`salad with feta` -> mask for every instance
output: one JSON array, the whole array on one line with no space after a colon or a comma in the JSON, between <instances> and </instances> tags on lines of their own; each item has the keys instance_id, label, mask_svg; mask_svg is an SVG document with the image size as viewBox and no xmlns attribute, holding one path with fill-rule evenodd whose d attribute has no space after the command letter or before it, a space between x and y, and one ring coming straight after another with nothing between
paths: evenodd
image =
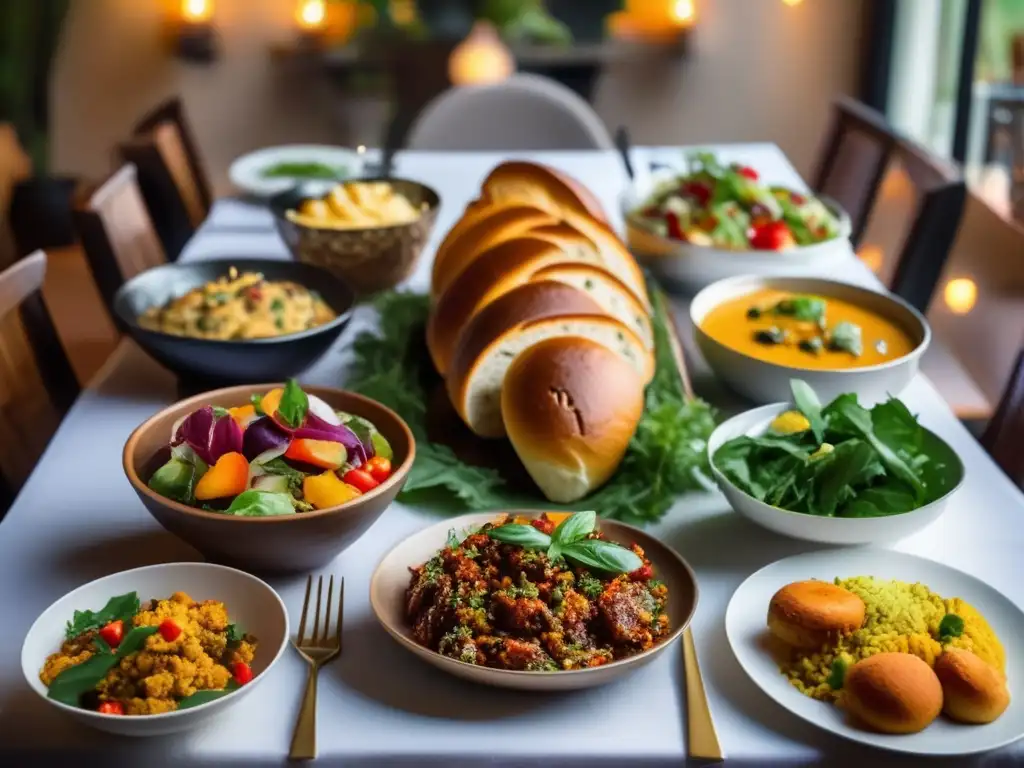
<instances>
[{"instance_id":1,"label":"salad with feta","mask_svg":"<svg viewBox=\"0 0 1024 768\"><path fill-rule=\"evenodd\" d=\"M635 224L660 236L697 245L732 250L757 250L778 251L823 242L840 236L840 219L819 198L784 188L763 184L756 169L738 164L724 165L712 153L700 152L687 156L687 172L662 182L647 199L628 214Z\"/></svg>"},{"instance_id":2,"label":"salad with feta","mask_svg":"<svg viewBox=\"0 0 1024 768\"><path fill-rule=\"evenodd\" d=\"M201 509L237 516L272 516L298 513L340 506L372 490L391 477L393 452L388 442L372 423L354 414L334 410L324 400L303 391L294 379L284 387L252 395L250 403L229 409L207 405L186 415L172 427L169 445L170 458L151 475L147 486L161 495Z\"/></svg>"}]
</instances>

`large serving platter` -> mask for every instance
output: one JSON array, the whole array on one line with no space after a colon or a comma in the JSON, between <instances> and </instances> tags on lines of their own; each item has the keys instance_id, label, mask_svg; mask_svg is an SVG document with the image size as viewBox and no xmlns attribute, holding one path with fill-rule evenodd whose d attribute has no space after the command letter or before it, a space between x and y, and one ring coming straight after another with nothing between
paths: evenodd
<instances>
[{"instance_id":1,"label":"large serving platter","mask_svg":"<svg viewBox=\"0 0 1024 768\"><path fill-rule=\"evenodd\" d=\"M1024 736L1024 612L1005 596L979 579L935 561L895 551L868 548L824 550L782 559L759 570L741 583L728 604L725 619L727 639L739 663L753 682L779 705L805 721L846 739L900 753L941 756L965 755L996 749ZM926 729L913 735L891 735L872 732L850 722L840 708L803 695L782 675L767 645L766 616L769 602L776 591L790 582L812 579L827 581L856 576L868 576L922 584L946 598L960 597L982 613L1006 649L1006 671L1011 698L1010 706L999 719L988 725L965 726L941 716Z\"/></svg>"}]
</instances>

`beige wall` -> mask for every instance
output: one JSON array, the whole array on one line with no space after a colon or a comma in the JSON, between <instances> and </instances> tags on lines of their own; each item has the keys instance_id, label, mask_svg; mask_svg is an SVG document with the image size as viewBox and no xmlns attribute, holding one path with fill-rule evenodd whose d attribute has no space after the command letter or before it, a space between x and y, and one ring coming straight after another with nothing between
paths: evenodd
<instances>
[{"instance_id":1,"label":"beige wall","mask_svg":"<svg viewBox=\"0 0 1024 768\"><path fill-rule=\"evenodd\" d=\"M55 73L53 157L55 169L99 177L110 169L110 148L151 105L174 93L182 94L218 190L227 191L226 168L237 154L270 143L345 140L337 118L338 106L324 82L299 83L268 56L269 44L289 38L294 0L216 0L216 24L221 34L222 58L210 68L181 64L167 53L162 37L164 4L155 0L90 0L73 3ZM699 19L688 59L614 64L599 85L595 106L609 126L628 125L637 143L660 144L761 140L779 143L803 173L810 171L833 95L856 88L862 0L808 0L793 8L778 0L697 0Z\"/></svg>"}]
</instances>

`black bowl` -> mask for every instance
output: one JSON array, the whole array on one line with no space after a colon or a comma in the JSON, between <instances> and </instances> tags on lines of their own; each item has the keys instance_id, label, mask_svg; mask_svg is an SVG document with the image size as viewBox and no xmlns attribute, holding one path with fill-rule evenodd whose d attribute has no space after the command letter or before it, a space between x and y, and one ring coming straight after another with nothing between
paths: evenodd
<instances>
[{"instance_id":1,"label":"black bowl","mask_svg":"<svg viewBox=\"0 0 1024 768\"><path fill-rule=\"evenodd\" d=\"M206 382L212 384L249 383L287 378L298 374L325 354L349 322L355 299L352 290L343 282L326 271L304 263L266 259L239 258L201 261L167 265L151 269L133 278L120 288L114 298L114 313L120 324L147 353L185 380ZM151 306L159 306L197 287L226 275L232 266L241 273L249 271L261 272L269 281L288 280L317 291L338 316L330 322L309 330L277 337L246 340L212 340L179 336L143 328L138 323L138 317Z\"/></svg>"}]
</instances>

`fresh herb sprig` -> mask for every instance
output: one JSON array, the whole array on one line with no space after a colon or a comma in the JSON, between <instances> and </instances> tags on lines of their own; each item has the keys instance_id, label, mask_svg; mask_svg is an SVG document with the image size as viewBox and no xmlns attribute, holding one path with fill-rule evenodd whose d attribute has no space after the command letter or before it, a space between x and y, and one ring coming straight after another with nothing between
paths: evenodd
<instances>
[{"instance_id":1,"label":"fresh herb sprig","mask_svg":"<svg viewBox=\"0 0 1024 768\"><path fill-rule=\"evenodd\" d=\"M553 531L550 536L534 526L528 524L510 523L487 530L489 536L499 541L528 549L545 551L549 560L553 561L562 557L584 567L612 573L628 573L643 567L643 562L633 551L614 543L599 539L586 538L596 529L597 514L590 510L577 512L563 520Z\"/></svg>"},{"instance_id":2,"label":"fresh herb sprig","mask_svg":"<svg viewBox=\"0 0 1024 768\"><path fill-rule=\"evenodd\" d=\"M708 476L706 442L715 426L713 409L702 400L684 395L672 350L668 326L670 320L659 288L651 283L656 364L655 375L645 393L645 409L622 463L610 481L584 500L572 505L554 505L537 495L529 496L510 490L504 477L495 469L466 464L448 446L430 441L426 430L428 397L422 382L428 377L421 342L429 310L428 296L403 292L384 292L373 302L379 316L379 330L362 332L354 341L354 357L347 387L387 405L403 417L416 437L417 456L400 497L439 504L456 502L461 506L480 510L535 507L571 509L597 508L603 516L643 524L661 519L683 492L706 489Z\"/></svg>"},{"instance_id":3,"label":"fresh herb sprig","mask_svg":"<svg viewBox=\"0 0 1024 768\"><path fill-rule=\"evenodd\" d=\"M94 638L96 653L85 661L65 669L56 676L48 687L47 697L72 706L79 706L82 696L94 690L107 673L124 658L142 648L147 638L158 631L158 626L134 627L125 635L115 651L99 637Z\"/></svg>"},{"instance_id":4,"label":"fresh herb sprig","mask_svg":"<svg viewBox=\"0 0 1024 768\"><path fill-rule=\"evenodd\" d=\"M965 627L965 622L959 615L950 613L945 615L940 622L938 630L939 638L940 642L946 643L955 638L959 637L963 634Z\"/></svg>"},{"instance_id":5,"label":"fresh herb sprig","mask_svg":"<svg viewBox=\"0 0 1024 768\"><path fill-rule=\"evenodd\" d=\"M101 628L112 621L121 620L130 626L132 618L140 611L140 601L135 591L110 598L103 608L96 612L89 610L81 611L75 610L72 620L67 622L65 630L65 637L70 640L88 631Z\"/></svg>"}]
</instances>

